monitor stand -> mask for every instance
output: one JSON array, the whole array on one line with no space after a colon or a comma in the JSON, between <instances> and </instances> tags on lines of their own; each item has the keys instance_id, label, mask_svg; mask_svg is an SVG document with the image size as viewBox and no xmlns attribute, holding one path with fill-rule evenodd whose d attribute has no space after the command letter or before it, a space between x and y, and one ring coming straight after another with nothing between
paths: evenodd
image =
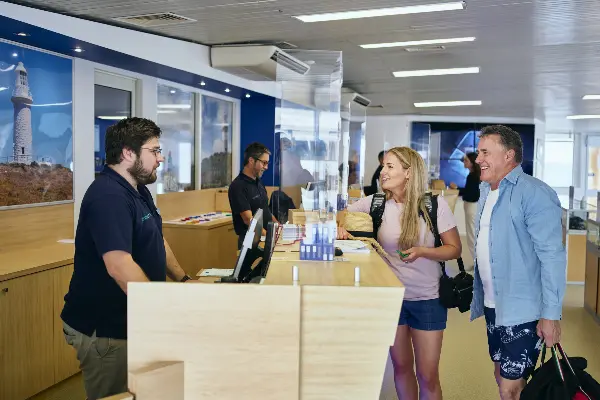
<instances>
[{"instance_id":1,"label":"monitor stand","mask_svg":"<svg viewBox=\"0 0 600 400\"><path fill-rule=\"evenodd\" d=\"M255 248L248 251L243 262L244 264L241 269L239 276L236 279L233 275L221 277L219 283L248 283L254 278L261 275L262 269L262 261L253 269L251 269L252 264L259 258L263 258L263 250L259 248Z\"/></svg>"}]
</instances>

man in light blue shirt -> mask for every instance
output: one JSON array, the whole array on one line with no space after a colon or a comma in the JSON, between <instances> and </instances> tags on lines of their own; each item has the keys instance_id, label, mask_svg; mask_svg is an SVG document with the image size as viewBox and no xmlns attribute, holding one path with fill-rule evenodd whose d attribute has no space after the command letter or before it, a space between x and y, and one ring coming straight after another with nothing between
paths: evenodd
<instances>
[{"instance_id":1,"label":"man in light blue shirt","mask_svg":"<svg viewBox=\"0 0 600 400\"><path fill-rule=\"evenodd\" d=\"M562 242L561 207L556 192L543 182L524 173L521 167L523 151L522 141L518 133L508 127L497 125L487 127L481 130L477 161L481 168L481 191L476 222L476 254L474 290L471 312L471 321L485 315L490 356L495 365L495 375L502 400L518 399L527 379L533 371L542 345L551 346L560 341L560 323L564 293L566 285L566 253Z\"/></svg>"}]
</instances>

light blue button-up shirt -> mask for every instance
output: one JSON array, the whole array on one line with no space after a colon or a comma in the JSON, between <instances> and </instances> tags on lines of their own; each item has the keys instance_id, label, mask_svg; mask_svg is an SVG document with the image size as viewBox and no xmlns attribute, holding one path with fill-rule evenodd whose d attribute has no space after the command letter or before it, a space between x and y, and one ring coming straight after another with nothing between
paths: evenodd
<instances>
[{"instance_id":1,"label":"light blue button-up shirt","mask_svg":"<svg viewBox=\"0 0 600 400\"><path fill-rule=\"evenodd\" d=\"M561 206L556 192L545 183L524 173L519 165L509 173L499 184L499 197L492 211L489 236L490 260L496 311L496 325L511 326L541 319L561 320L563 299L566 286L566 254L562 239ZM471 320L482 317L484 309L484 297L483 286L476 261L473 299L471 307ZM482 212L490 189L490 184L483 182L480 186L480 196L476 221L476 237L478 237Z\"/></svg>"}]
</instances>

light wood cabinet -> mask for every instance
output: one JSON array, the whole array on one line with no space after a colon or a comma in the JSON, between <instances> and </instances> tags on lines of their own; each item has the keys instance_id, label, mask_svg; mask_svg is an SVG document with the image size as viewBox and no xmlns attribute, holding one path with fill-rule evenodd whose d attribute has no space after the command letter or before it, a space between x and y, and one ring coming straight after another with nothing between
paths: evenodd
<instances>
[{"instance_id":1,"label":"light wood cabinet","mask_svg":"<svg viewBox=\"0 0 600 400\"><path fill-rule=\"evenodd\" d=\"M75 374L79 371L79 362L77 358L75 349L71 346L67 344L63 334L63 322L60 317L64 304L64 297L68 290L74 267L71 265L52 270L54 281L54 301L53 305L54 309L54 321L53 325L54 329L54 342L53 346L54 352L54 372L55 382L59 382Z\"/></svg>"},{"instance_id":2,"label":"light wood cabinet","mask_svg":"<svg viewBox=\"0 0 600 400\"><path fill-rule=\"evenodd\" d=\"M593 248L596 247L588 243L586 254L585 284L584 291L584 305L590 312L598 314L598 296L599 274L599 263L598 250Z\"/></svg>"},{"instance_id":3,"label":"light wood cabinet","mask_svg":"<svg viewBox=\"0 0 600 400\"><path fill-rule=\"evenodd\" d=\"M14 279L0 283L0 383L0 400L16 400L25 399L55 384L54 376L53 341L53 285L52 272L47 271Z\"/></svg>"},{"instance_id":4,"label":"light wood cabinet","mask_svg":"<svg viewBox=\"0 0 600 400\"><path fill-rule=\"evenodd\" d=\"M0 282L0 400L24 400L77 373L79 366L74 350L65 343L60 315L73 270L73 264L51 269Z\"/></svg>"}]
</instances>

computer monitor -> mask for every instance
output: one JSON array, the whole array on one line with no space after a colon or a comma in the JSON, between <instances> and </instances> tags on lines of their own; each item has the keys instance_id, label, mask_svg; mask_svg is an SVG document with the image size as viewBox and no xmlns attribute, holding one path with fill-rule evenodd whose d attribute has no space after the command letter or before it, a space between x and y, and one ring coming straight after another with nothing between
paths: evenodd
<instances>
[{"instance_id":1,"label":"computer monitor","mask_svg":"<svg viewBox=\"0 0 600 400\"><path fill-rule=\"evenodd\" d=\"M264 247L258 254L261 259L260 263L254 268L244 280L246 282L255 283L259 283L262 278L265 278L269 268L273 252L279 236L279 224L271 221L267 224Z\"/></svg>"},{"instance_id":2,"label":"computer monitor","mask_svg":"<svg viewBox=\"0 0 600 400\"><path fill-rule=\"evenodd\" d=\"M262 233L263 217L263 209L258 209L251 220L243 241L233 274L230 276L221 278L221 282L232 283L242 282L247 277L251 271L252 263L258 258L260 250L258 247Z\"/></svg>"}]
</instances>

